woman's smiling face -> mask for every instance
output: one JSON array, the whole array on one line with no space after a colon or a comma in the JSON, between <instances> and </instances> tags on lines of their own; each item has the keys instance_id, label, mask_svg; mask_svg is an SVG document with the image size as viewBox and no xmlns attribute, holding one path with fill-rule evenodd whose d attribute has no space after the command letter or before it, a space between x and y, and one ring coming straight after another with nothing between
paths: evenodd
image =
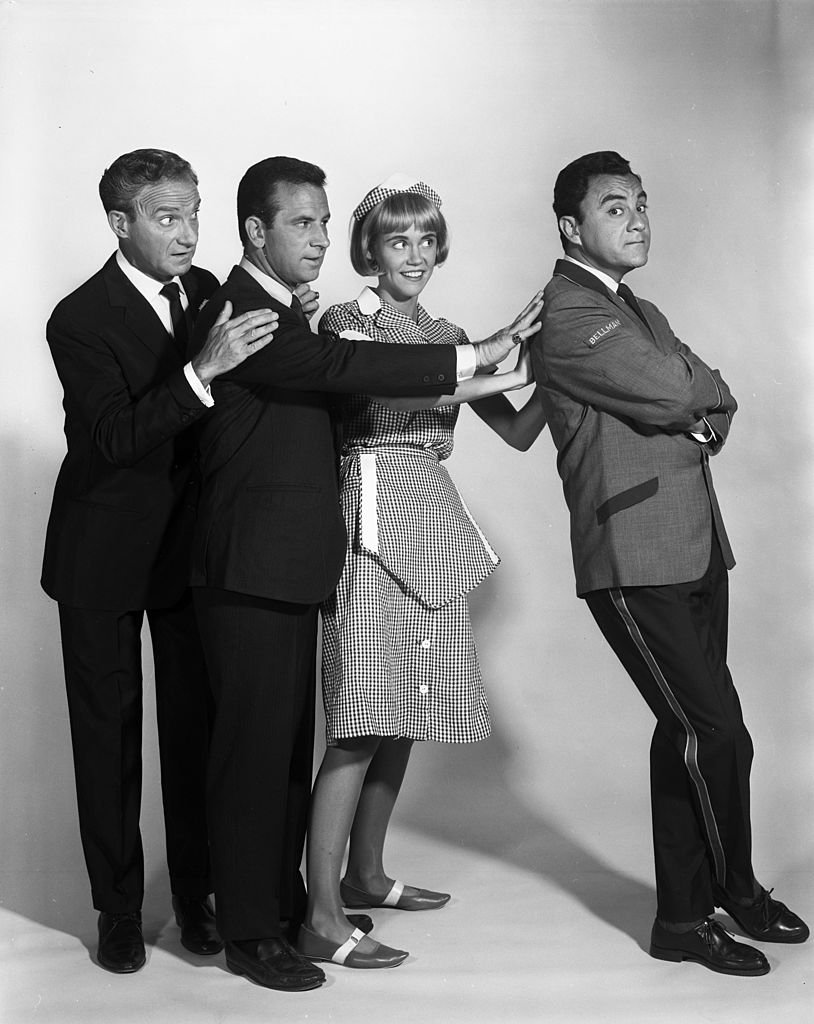
<instances>
[{"instance_id":1,"label":"woman's smiling face","mask_svg":"<svg viewBox=\"0 0 814 1024\"><path fill-rule=\"evenodd\" d=\"M373 245L372 258L376 265L379 282L377 290L380 296L397 308L408 306L414 307L418 296L423 290L432 275L437 260L437 237L434 232L418 230L413 223L406 229L393 231L378 237Z\"/></svg>"}]
</instances>

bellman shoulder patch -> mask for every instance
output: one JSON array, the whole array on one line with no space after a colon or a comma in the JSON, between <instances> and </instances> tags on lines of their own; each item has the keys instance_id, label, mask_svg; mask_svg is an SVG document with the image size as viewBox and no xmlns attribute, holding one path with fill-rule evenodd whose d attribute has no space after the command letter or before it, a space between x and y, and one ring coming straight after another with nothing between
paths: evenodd
<instances>
[{"instance_id":1,"label":"bellman shoulder patch","mask_svg":"<svg viewBox=\"0 0 814 1024\"><path fill-rule=\"evenodd\" d=\"M589 347L593 347L605 336L621 325L621 320L617 319L612 319L584 341Z\"/></svg>"}]
</instances>

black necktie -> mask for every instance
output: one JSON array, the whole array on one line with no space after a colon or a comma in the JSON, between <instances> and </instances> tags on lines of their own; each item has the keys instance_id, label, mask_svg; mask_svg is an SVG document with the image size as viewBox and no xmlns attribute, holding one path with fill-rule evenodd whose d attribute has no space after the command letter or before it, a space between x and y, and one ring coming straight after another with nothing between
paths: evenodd
<instances>
[{"instance_id":1,"label":"black necktie","mask_svg":"<svg viewBox=\"0 0 814 1024\"><path fill-rule=\"evenodd\" d=\"M298 296L292 293L292 300L291 307L301 324L310 331L310 326L307 318L305 314Z\"/></svg>"},{"instance_id":2,"label":"black necktie","mask_svg":"<svg viewBox=\"0 0 814 1024\"><path fill-rule=\"evenodd\" d=\"M637 300L632 291L626 284L619 282L617 289L617 295L629 306L642 322L647 326L647 322L639 305Z\"/></svg>"},{"instance_id":3,"label":"black necktie","mask_svg":"<svg viewBox=\"0 0 814 1024\"><path fill-rule=\"evenodd\" d=\"M186 312L183 307L180 298L180 289L178 284L173 281L161 287L160 294L168 300L175 344L182 356L186 358L190 332Z\"/></svg>"}]
</instances>

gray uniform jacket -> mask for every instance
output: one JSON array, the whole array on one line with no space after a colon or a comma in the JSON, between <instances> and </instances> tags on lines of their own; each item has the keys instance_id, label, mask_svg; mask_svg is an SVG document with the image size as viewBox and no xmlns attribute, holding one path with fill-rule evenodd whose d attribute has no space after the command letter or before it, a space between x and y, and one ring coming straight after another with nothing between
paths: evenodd
<instances>
[{"instance_id":1,"label":"gray uniform jacket","mask_svg":"<svg viewBox=\"0 0 814 1024\"><path fill-rule=\"evenodd\" d=\"M619 586L652 586L690 581L702 576L709 562L714 527L728 569L735 565L711 479L709 459L725 442L736 403L723 379L675 337L664 315L650 302L639 300L644 323L632 308L602 284L595 275L568 261L560 260L545 290L544 325L532 348L535 373L552 436L558 450L558 467L570 513L572 551L578 594ZM705 445L692 438L688 428L705 417L716 437Z\"/></svg>"}]
</instances>

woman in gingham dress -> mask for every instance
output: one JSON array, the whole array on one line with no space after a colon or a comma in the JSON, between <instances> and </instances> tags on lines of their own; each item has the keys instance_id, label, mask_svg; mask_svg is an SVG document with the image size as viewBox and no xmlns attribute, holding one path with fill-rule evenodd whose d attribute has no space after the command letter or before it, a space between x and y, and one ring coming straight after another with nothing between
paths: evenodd
<instances>
[{"instance_id":1,"label":"woman in gingham dress","mask_svg":"<svg viewBox=\"0 0 814 1024\"><path fill-rule=\"evenodd\" d=\"M342 406L341 502L349 536L345 568L334 597L323 605L323 687L328 747L314 790L308 846L309 907L297 944L306 955L355 967L391 967L409 954L372 941L347 921L342 908L384 906L407 910L439 909L450 896L406 885L387 876L382 865L385 834L414 740L470 742L490 735L489 715L465 595L489 575L500 561L469 513L441 462L451 454L458 403L480 399L473 409L511 445L526 450L546 423L535 395L520 412L500 393L529 383L528 357L523 351L514 371L460 382L453 396L422 400L347 396ZM445 260L449 244L439 196L424 184L397 175L369 193L354 213L350 259L361 276L378 275L378 287L364 290L357 300L331 307L321 319L320 330L343 337L404 344L466 344L468 339L460 328L443 319L433 319L417 301L435 267ZM508 329L524 338L534 334L541 303L535 298ZM351 838L347 873L340 884L339 874L347 840Z\"/></svg>"}]
</instances>

